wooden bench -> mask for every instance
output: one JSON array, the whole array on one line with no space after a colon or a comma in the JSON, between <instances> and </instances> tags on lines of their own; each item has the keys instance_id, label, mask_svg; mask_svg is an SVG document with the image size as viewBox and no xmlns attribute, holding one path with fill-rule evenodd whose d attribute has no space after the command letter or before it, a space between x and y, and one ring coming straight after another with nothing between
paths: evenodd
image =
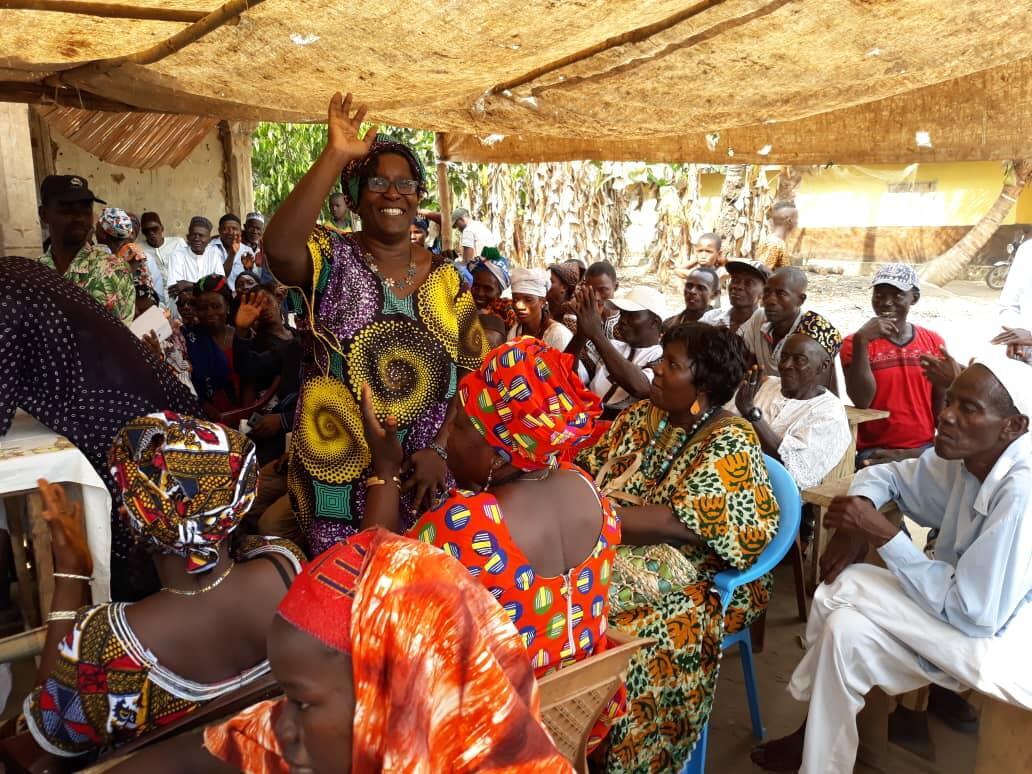
<instances>
[{"instance_id":1,"label":"wooden bench","mask_svg":"<svg viewBox=\"0 0 1032 774\"><path fill-rule=\"evenodd\" d=\"M978 744L974 774L1015 774L1032 772L1032 745L1029 741L1032 737L1032 711L983 696Z\"/></svg>"}]
</instances>

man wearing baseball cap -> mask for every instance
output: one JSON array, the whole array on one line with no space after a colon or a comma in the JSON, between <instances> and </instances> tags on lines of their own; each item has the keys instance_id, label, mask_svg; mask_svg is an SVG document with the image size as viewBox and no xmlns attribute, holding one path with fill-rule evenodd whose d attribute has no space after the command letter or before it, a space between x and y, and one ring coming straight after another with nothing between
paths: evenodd
<instances>
[{"instance_id":1,"label":"man wearing baseball cap","mask_svg":"<svg viewBox=\"0 0 1032 774\"><path fill-rule=\"evenodd\" d=\"M580 286L573 301L577 316L577 334L566 351L577 356L588 340L596 346L601 359L588 387L602 400L604 419L613 419L624 408L650 395L653 371L650 365L662 357L661 339L663 327L668 311L663 294L658 290L645 286L639 286L613 299L612 303L621 311L611 340L606 335L593 290L587 286Z\"/></svg>"},{"instance_id":2,"label":"man wearing baseball cap","mask_svg":"<svg viewBox=\"0 0 1032 774\"><path fill-rule=\"evenodd\" d=\"M857 456L858 467L916 457L933 443L936 418L943 404L944 394L925 377L921 362L921 356L941 357L944 340L937 333L908 322L909 309L920 299L919 279L912 265L895 263L882 266L872 280L872 306L875 316L842 343L841 357L848 394L857 407L890 411L888 419L864 423L858 427Z\"/></svg>"},{"instance_id":3,"label":"man wearing baseball cap","mask_svg":"<svg viewBox=\"0 0 1032 774\"><path fill-rule=\"evenodd\" d=\"M65 279L83 288L103 307L127 324L132 322L135 312L135 295L133 274L130 265L103 247L89 244L88 240L95 223L93 203L107 204L93 194L86 179L78 175L49 175L41 183L39 217L48 228L51 242L46 252L38 259L40 263L54 270Z\"/></svg>"},{"instance_id":4,"label":"man wearing baseball cap","mask_svg":"<svg viewBox=\"0 0 1032 774\"><path fill-rule=\"evenodd\" d=\"M703 315L700 322L729 328L734 333L757 312L764 287L771 273L762 262L747 260L731 260L724 266L730 279L727 288L729 306L710 310Z\"/></svg>"}]
</instances>

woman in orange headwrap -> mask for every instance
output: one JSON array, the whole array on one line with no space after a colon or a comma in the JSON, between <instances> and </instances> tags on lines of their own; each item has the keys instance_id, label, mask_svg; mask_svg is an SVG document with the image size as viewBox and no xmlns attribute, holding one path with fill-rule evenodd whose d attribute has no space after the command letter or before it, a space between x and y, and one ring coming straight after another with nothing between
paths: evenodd
<instances>
[{"instance_id":1,"label":"woman in orange headwrap","mask_svg":"<svg viewBox=\"0 0 1032 774\"><path fill-rule=\"evenodd\" d=\"M204 742L209 754L243 772L286 772L291 769L324 774L337 771L368 772L573 772L540 723L537 686L520 640L503 610L460 566L440 551L380 529L371 529L333 547L306 567L282 602L269 636L270 662L287 698L258 704L224 724L205 730Z\"/></svg>"}]
</instances>

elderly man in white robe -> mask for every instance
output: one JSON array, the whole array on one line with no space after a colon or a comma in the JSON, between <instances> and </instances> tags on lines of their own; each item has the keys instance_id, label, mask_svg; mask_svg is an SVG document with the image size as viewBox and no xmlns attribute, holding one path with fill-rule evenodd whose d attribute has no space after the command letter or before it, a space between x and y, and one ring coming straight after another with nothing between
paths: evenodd
<instances>
[{"instance_id":1,"label":"elderly man in white robe","mask_svg":"<svg viewBox=\"0 0 1032 774\"><path fill-rule=\"evenodd\" d=\"M839 349L842 339L838 331L823 318L813 318L810 324L788 337L780 353L778 368L781 377L765 376L762 367L754 366L746 375L735 396L737 412L752 424L765 452L782 462L800 489L816 486L836 467L850 446L851 433L844 406L838 397L821 385Z\"/></svg>"},{"instance_id":2,"label":"elderly man in white robe","mask_svg":"<svg viewBox=\"0 0 1032 774\"><path fill-rule=\"evenodd\" d=\"M795 670L788 689L797 700L811 702L806 723L793 734L755 748L753 762L771 771L799 770L805 774L852 772L859 742L855 717L874 686L896 696L934 682L950 690L971 688L999 700L1032 709L1032 674L1026 653L1032 636L1032 446L1028 430L1032 407L1032 367L1000 355L976 361L953 381L938 419L935 446L916 459L874 466L857 473L847 497L837 498L828 509L824 526L837 530L821 563L824 582L815 593L806 635L807 653ZM927 557L877 509L892 499L919 525L940 528L933 559ZM857 563L873 545L887 568Z\"/></svg>"}]
</instances>

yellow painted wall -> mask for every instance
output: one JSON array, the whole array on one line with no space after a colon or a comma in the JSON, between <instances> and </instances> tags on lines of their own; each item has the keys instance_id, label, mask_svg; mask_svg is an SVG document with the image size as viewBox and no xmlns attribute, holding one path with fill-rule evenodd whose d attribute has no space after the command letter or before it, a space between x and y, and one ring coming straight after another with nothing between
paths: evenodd
<instances>
[{"instance_id":1,"label":"yellow painted wall","mask_svg":"<svg viewBox=\"0 0 1032 774\"><path fill-rule=\"evenodd\" d=\"M996 199L1003 181L1002 165L995 162L960 162L949 164L834 166L805 175L797 194L801 228L897 227L908 226L969 226L977 222ZM701 181L702 196L701 207L703 224L708 227L715 224L719 206L719 197L723 176L719 174L704 174ZM1032 223L1032 188L1026 188L1005 223ZM935 181L935 190L927 192L889 192L888 184ZM776 184L776 171L770 171L772 185Z\"/></svg>"}]
</instances>

